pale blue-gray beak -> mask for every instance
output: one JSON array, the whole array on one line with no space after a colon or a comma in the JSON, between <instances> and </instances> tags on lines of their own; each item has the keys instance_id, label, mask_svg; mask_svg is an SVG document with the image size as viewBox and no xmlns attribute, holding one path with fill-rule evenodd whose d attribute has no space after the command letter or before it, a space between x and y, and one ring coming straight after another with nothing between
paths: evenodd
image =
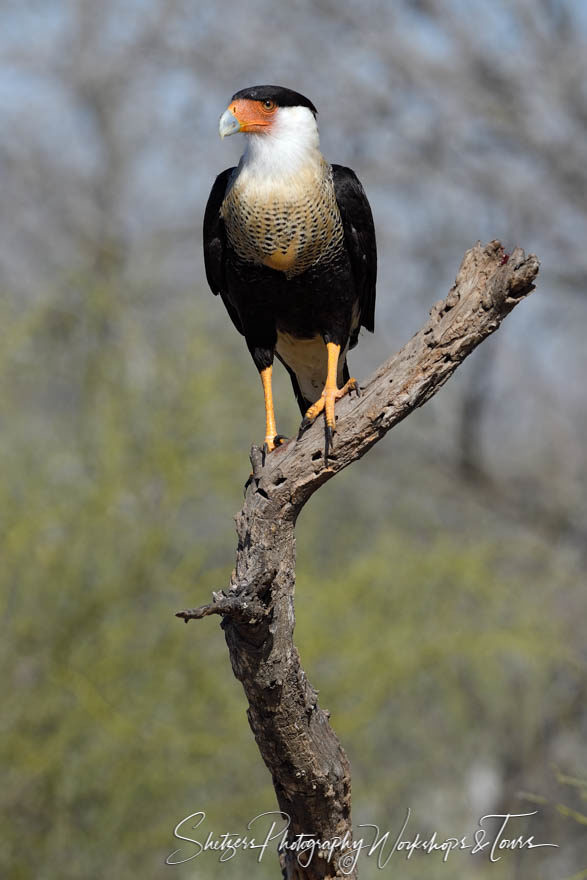
<instances>
[{"instance_id":1,"label":"pale blue-gray beak","mask_svg":"<svg viewBox=\"0 0 587 880\"><path fill-rule=\"evenodd\" d=\"M241 124L232 112L228 109L226 109L220 118L219 123L219 133L222 138L240 131L241 129Z\"/></svg>"}]
</instances>

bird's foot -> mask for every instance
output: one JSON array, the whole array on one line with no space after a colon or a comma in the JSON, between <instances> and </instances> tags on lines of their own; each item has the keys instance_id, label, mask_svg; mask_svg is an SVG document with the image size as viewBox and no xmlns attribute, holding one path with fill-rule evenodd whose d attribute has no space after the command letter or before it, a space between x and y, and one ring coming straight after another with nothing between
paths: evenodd
<instances>
[{"instance_id":1,"label":"bird's foot","mask_svg":"<svg viewBox=\"0 0 587 880\"><path fill-rule=\"evenodd\" d=\"M276 434L273 436L266 436L262 449L263 457L263 465L264 465L266 456L273 451L279 446L289 439L285 436L280 434Z\"/></svg>"},{"instance_id":2,"label":"bird's foot","mask_svg":"<svg viewBox=\"0 0 587 880\"><path fill-rule=\"evenodd\" d=\"M308 409L300 425L298 435L298 439L300 439L305 430L312 424L320 413L324 410L326 423L325 436L325 459L327 459L329 451L334 447L333 439L336 432L336 428L334 408L336 401L352 391L354 391L360 397L360 391L356 378L350 378L341 389L334 387L330 388L326 387L322 393L321 397Z\"/></svg>"}]
</instances>

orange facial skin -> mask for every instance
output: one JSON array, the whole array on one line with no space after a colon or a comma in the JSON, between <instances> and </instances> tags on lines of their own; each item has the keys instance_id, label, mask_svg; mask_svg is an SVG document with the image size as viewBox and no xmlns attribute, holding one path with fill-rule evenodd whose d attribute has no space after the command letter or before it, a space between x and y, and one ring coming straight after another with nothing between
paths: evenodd
<instances>
[{"instance_id":1,"label":"orange facial skin","mask_svg":"<svg viewBox=\"0 0 587 880\"><path fill-rule=\"evenodd\" d=\"M274 101L260 101L248 99L239 99L231 102L228 109L235 117L240 125L240 131L247 133L261 133L267 130L271 125L274 119L277 107Z\"/></svg>"}]
</instances>

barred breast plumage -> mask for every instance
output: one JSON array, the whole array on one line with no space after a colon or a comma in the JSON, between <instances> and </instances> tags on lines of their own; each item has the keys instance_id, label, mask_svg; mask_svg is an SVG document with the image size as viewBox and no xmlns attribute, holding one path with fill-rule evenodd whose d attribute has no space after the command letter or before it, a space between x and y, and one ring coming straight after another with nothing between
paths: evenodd
<instances>
[{"instance_id":1,"label":"barred breast plumage","mask_svg":"<svg viewBox=\"0 0 587 880\"><path fill-rule=\"evenodd\" d=\"M230 244L242 260L259 263L284 272L287 278L299 275L318 262L327 264L337 256L343 247L344 232L336 199L331 168L324 160L318 168L311 168L306 175L298 177L294 183L260 185L258 181L237 170L224 199L221 210Z\"/></svg>"}]
</instances>

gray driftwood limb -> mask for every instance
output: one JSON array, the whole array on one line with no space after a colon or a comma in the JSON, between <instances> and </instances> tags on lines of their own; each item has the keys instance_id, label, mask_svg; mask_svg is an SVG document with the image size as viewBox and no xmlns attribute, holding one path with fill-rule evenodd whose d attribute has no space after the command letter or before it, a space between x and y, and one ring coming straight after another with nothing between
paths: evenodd
<instances>
[{"instance_id":1,"label":"gray driftwood limb","mask_svg":"<svg viewBox=\"0 0 587 880\"><path fill-rule=\"evenodd\" d=\"M466 253L454 284L446 299L433 306L427 324L396 354L380 366L363 386L361 398L347 397L337 403L337 429L334 452L324 461L324 427L321 417L299 440L293 439L264 459L258 447L251 451L253 474L246 488L244 505L236 518L238 541L236 564L228 589L214 594L211 604L177 614L186 621L220 613L234 673L242 683L249 703L248 718L262 756L271 773L280 810L290 818L289 841L303 833L328 842L352 833L350 763L328 721L328 714L319 707L316 692L304 674L294 642L295 522L302 507L321 485L368 451L390 429L433 396L474 348L498 328L507 314L533 290L540 263L517 248L508 259L498 241L483 246L479 243ZM315 852L308 866L300 866L296 852L281 852L282 876L288 880L320 880L337 877L358 877L356 869L350 869L338 850L330 859Z\"/></svg>"}]
</instances>

